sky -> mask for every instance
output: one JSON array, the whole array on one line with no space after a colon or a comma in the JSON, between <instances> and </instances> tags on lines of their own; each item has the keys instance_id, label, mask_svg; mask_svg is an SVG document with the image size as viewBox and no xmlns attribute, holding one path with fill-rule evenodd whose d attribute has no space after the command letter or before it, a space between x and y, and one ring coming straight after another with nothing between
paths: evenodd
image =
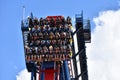
<instances>
[{"instance_id":1,"label":"sky","mask_svg":"<svg viewBox=\"0 0 120 80\"><path fill-rule=\"evenodd\" d=\"M25 6L25 17L29 16L31 11L32 13L33 11L33 15L40 18L41 17L45 17L49 15L59 15L68 16L72 17L73 21L73 25L74 24L75 14L80 14L83 9L83 14L85 19L91 19L92 39L90 44L86 44L87 48L88 66L89 80L119 80L120 78L119 73L120 75L120 60L119 56L120 56L119 52L120 44L120 33L119 35L120 29L120 24L119 26L120 18L120 1L118 0L67 0L18 0L0 0L0 25L1 23L0 30L0 37L1 35L0 42L1 46L0 47L0 59L1 63L0 70L0 80L30 80L29 74L27 73L25 65L24 53L22 36L21 29L22 11L22 7Z\"/></svg>"}]
</instances>

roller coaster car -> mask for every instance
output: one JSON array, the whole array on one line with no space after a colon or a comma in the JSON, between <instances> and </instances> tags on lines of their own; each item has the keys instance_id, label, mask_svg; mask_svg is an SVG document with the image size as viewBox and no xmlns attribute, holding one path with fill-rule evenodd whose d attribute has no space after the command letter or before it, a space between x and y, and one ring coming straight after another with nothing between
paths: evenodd
<instances>
[{"instance_id":1,"label":"roller coaster car","mask_svg":"<svg viewBox=\"0 0 120 80\"><path fill-rule=\"evenodd\" d=\"M72 49L66 48L69 44L71 48L72 46L72 40L71 42L72 38L73 37L69 37L72 36L70 29L68 29L69 27L69 23L66 23L64 17L62 16L47 16L44 20L50 24L43 23L43 24L42 26L37 23L38 24L34 24L31 26L30 27L31 23L30 21L29 23L29 19L23 20L21 26L21 28L23 36L24 48L26 64L29 72L31 72L32 67L34 67L34 65L31 61L37 64L38 66L39 64L37 63L40 63L44 61L61 61L70 59L70 58L72 54ZM56 34L58 34L55 32L58 32L59 37L57 38L56 38L57 36L51 39L51 38L48 37L50 36L43 36L47 33L48 35L49 31L46 29L47 28L46 25L50 27L51 28L50 31L51 32L55 35ZM34 31L32 30L36 25L41 29L39 30L35 29ZM49 47L52 46L53 46L52 52L51 53ZM42 39L41 39L39 34L38 33L40 32L42 36L43 35ZM53 44L51 43L54 43L50 41L54 41L53 40L57 41ZM55 28L56 28L57 27L56 31L51 30ZM56 42L59 42L59 39L62 43L61 44ZM44 25L45 29L42 29L42 28ZM46 31L44 32L43 30L44 30ZM34 20L33 18L32 21ZM62 29L61 27L62 24ZM67 37L65 36L68 35ZM65 25L66 24L68 25Z\"/></svg>"}]
</instances>

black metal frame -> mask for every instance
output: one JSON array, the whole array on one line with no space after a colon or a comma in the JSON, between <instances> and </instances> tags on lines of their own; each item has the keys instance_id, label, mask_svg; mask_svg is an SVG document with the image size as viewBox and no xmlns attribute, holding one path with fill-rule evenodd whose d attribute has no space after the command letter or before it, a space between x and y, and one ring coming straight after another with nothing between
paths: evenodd
<instances>
[{"instance_id":1,"label":"black metal frame","mask_svg":"<svg viewBox=\"0 0 120 80\"><path fill-rule=\"evenodd\" d=\"M77 34L77 39L78 43L77 41L78 47L78 52L73 54L73 58L72 56L74 70L75 78L71 80L79 80L80 76L82 79L83 80L88 80L88 74L87 66L87 62L86 58L87 60L86 54L85 43L91 43L90 42L92 41L90 40L91 38L90 33L90 22L89 20L87 24L89 28L88 30L89 32L90 39L89 37L89 39L88 42L85 40L84 34L85 30L84 32L85 29L83 27L83 12L80 14L78 14L74 17L76 17L76 26L75 24L76 28L76 31L72 33L74 34L72 35ZM81 71L81 72L79 75L77 70L78 70L77 64L76 57L77 56L79 56L79 60L80 64L79 63L80 67L79 67Z\"/></svg>"}]
</instances>

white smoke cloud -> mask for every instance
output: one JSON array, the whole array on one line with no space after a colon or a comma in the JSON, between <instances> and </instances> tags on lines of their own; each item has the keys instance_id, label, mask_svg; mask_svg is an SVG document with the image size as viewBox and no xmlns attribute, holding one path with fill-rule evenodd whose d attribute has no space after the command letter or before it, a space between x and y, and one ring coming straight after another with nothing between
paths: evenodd
<instances>
[{"instance_id":1,"label":"white smoke cloud","mask_svg":"<svg viewBox=\"0 0 120 80\"><path fill-rule=\"evenodd\" d=\"M17 80L31 80L30 77L31 79L31 75L32 74L28 73L27 69L22 70L21 72L19 72L17 76L16 75Z\"/></svg>"},{"instance_id":2,"label":"white smoke cloud","mask_svg":"<svg viewBox=\"0 0 120 80\"><path fill-rule=\"evenodd\" d=\"M87 44L87 48L88 62L88 66L89 80L120 80L120 75L119 77L120 73L120 10L115 10L117 11L111 10L106 11L100 12L99 16L93 19L96 26L95 27L94 31L92 33L92 39L91 44Z\"/></svg>"}]
</instances>

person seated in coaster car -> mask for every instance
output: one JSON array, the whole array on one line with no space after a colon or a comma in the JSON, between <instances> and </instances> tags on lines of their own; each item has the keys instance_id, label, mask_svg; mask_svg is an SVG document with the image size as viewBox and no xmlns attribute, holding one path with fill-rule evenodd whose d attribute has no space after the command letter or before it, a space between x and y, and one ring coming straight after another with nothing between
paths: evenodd
<instances>
[{"instance_id":1,"label":"person seated in coaster car","mask_svg":"<svg viewBox=\"0 0 120 80\"><path fill-rule=\"evenodd\" d=\"M63 61L65 58L65 51L63 47L64 46L60 46L60 57Z\"/></svg>"},{"instance_id":2,"label":"person seated in coaster car","mask_svg":"<svg viewBox=\"0 0 120 80\"><path fill-rule=\"evenodd\" d=\"M28 47L27 45L23 48L25 48L26 54L30 54L31 52L30 51L30 47Z\"/></svg>"},{"instance_id":3,"label":"person seated in coaster car","mask_svg":"<svg viewBox=\"0 0 120 80\"><path fill-rule=\"evenodd\" d=\"M35 55L33 55L33 61L36 61L37 60L37 56Z\"/></svg>"},{"instance_id":4,"label":"person seated in coaster car","mask_svg":"<svg viewBox=\"0 0 120 80\"><path fill-rule=\"evenodd\" d=\"M72 52L71 45L68 44L66 50L67 54L70 54L71 50Z\"/></svg>"},{"instance_id":5,"label":"person seated in coaster car","mask_svg":"<svg viewBox=\"0 0 120 80\"><path fill-rule=\"evenodd\" d=\"M33 47L35 45L35 41L33 40L31 40L30 44L29 42L29 47Z\"/></svg>"},{"instance_id":6,"label":"person seated in coaster car","mask_svg":"<svg viewBox=\"0 0 120 80\"><path fill-rule=\"evenodd\" d=\"M46 41L45 40L41 40L41 46L44 46Z\"/></svg>"},{"instance_id":7,"label":"person seated in coaster car","mask_svg":"<svg viewBox=\"0 0 120 80\"><path fill-rule=\"evenodd\" d=\"M63 41L66 37L66 32L61 32L61 35L60 37Z\"/></svg>"},{"instance_id":8,"label":"person seated in coaster car","mask_svg":"<svg viewBox=\"0 0 120 80\"><path fill-rule=\"evenodd\" d=\"M51 44L49 47L49 53L52 54L53 52L53 46Z\"/></svg>"},{"instance_id":9,"label":"person seated in coaster car","mask_svg":"<svg viewBox=\"0 0 120 80\"><path fill-rule=\"evenodd\" d=\"M45 20L45 25L50 25L49 21L46 17Z\"/></svg>"},{"instance_id":10,"label":"person seated in coaster car","mask_svg":"<svg viewBox=\"0 0 120 80\"><path fill-rule=\"evenodd\" d=\"M56 40L56 45L60 45L59 46L63 45L62 42L63 41L59 38L60 39Z\"/></svg>"},{"instance_id":11,"label":"person seated in coaster car","mask_svg":"<svg viewBox=\"0 0 120 80\"><path fill-rule=\"evenodd\" d=\"M54 46L55 44L56 46L56 40L54 39L52 40L50 40L50 44Z\"/></svg>"},{"instance_id":12,"label":"person seated in coaster car","mask_svg":"<svg viewBox=\"0 0 120 80\"><path fill-rule=\"evenodd\" d=\"M43 48L44 55L46 53L48 53L48 49L45 45Z\"/></svg>"},{"instance_id":13,"label":"person seated in coaster car","mask_svg":"<svg viewBox=\"0 0 120 80\"><path fill-rule=\"evenodd\" d=\"M46 26L47 25L45 25L41 27L41 32L44 33L47 31Z\"/></svg>"},{"instance_id":14,"label":"person seated in coaster car","mask_svg":"<svg viewBox=\"0 0 120 80\"><path fill-rule=\"evenodd\" d=\"M55 26L51 28L51 30L54 34L57 30L57 27Z\"/></svg>"},{"instance_id":15,"label":"person seated in coaster car","mask_svg":"<svg viewBox=\"0 0 120 80\"><path fill-rule=\"evenodd\" d=\"M56 32L55 35L56 40L57 40L61 37L60 36L59 32Z\"/></svg>"},{"instance_id":16,"label":"person seated in coaster car","mask_svg":"<svg viewBox=\"0 0 120 80\"><path fill-rule=\"evenodd\" d=\"M25 58L27 63L28 62L30 61L30 55L26 55Z\"/></svg>"},{"instance_id":17,"label":"person seated in coaster car","mask_svg":"<svg viewBox=\"0 0 120 80\"><path fill-rule=\"evenodd\" d=\"M35 54L35 47L34 46L30 48L32 48L32 54Z\"/></svg>"},{"instance_id":18,"label":"person seated in coaster car","mask_svg":"<svg viewBox=\"0 0 120 80\"><path fill-rule=\"evenodd\" d=\"M51 40L55 38L55 36L53 32L51 31L49 34L49 39L51 39Z\"/></svg>"},{"instance_id":19,"label":"person seated in coaster car","mask_svg":"<svg viewBox=\"0 0 120 80\"><path fill-rule=\"evenodd\" d=\"M50 25L46 25L46 30L49 34L51 30L51 29Z\"/></svg>"},{"instance_id":20,"label":"person seated in coaster car","mask_svg":"<svg viewBox=\"0 0 120 80\"><path fill-rule=\"evenodd\" d=\"M59 46L56 46L56 54L59 54L60 53L60 49Z\"/></svg>"},{"instance_id":21,"label":"person seated in coaster car","mask_svg":"<svg viewBox=\"0 0 120 80\"><path fill-rule=\"evenodd\" d=\"M30 55L30 61L33 61L33 55Z\"/></svg>"},{"instance_id":22,"label":"person seated in coaster car","mask_svg":"<svg viewBox=\"0 0 120 80\"><path fill-rule=\"evenodd\" d=\"M68 32L66 32L66 38L68 39L72 38L71 34L68 30Z\"/></svg>"},{"instance_id":23,"label":"person seated in coaster car","mask_svg":"<svg viewBox=\"0 0 120 80\"><path fill-rule=\"evenodd\" d=\"M55 23L56 21L56 27L59 27L60 21L60 20L57 16Z\"/></svg>"},{"instance_id":24,"label":"person seated in coaster car","mask_svg":"<svg viewBox=\"0 0 120 80\"><path fill-rule=\"evenodd\" d=\"M32 28L32 32L35 32L40 31L39 22L38 24L38 19L36 17L34 20L34 27Z\"/></svg>"},{"instance_id":25,"label":"person seated in coaster car","mask_svg":"<svg viewBox=\"0 0 120 80\"><path fill-rule=\"evenodd\" d=\"M29 28L31 28L31 30L34 26L34 24L31 18L29 18Z\"/></svg>"},{"instance_id":26,"label":"person seated in coaster car","mask_svg":"<svg viewBox=\"0 0 120 80\"><path fill-rule=\"evenodd\" d=\"M61 22L64 27L65 23L65 18L62 18L61 21Z\"/></svg>"},{"instance_id":27,"label":"person seated in coaster car","mask_svg":"<svg viewBox=\"0 0 120 80\"><path fill-rule=\"evenodd\" d=\"M49 47L49 57L52 61L54 59L55 55L55 51L53 46L51 44Z\"/></svg>"},{"instance_id":28,"label":"person seated in coaster car","mask_svg":"<svg viewBox=\"0 0 120 80\"><path fill-rule=\"evenodd\" d=\"M73 28L72 24L68 24L68 30L69 32L73 32L72 29Z\"/></svg>"},{"instance_id":29,"label":"person seated in coaster car","mask_svg":"<svg viewBox=\"0 0 120 80\"><path fill-rule=\"evenodd\" d=\"M39 27L44 26L43 20L42 16L39 20L39 26L41 26Z\"/></svg>"},{"instance_id":30,"label":"person seated in coaster car","mask_svg":"<svg viewBox=\"0 0 120 80\"><path fill-rule=\"evenodd\" d=\"M41 43L42 42L38 39L37 39L34 44L35 47L38 47Z\"/></svg>"},{"instance_id":31,"label":"person seated in coaster car","mask_svg":"<svg viewBox=\"0 0 120 80\"><path fill-rule=\"evenodd\" d=\"M58 26L62 25L62 19L58 17L56 19L56 27L60 27Z\"/></svg>"},{"instance_id":32,"label":"person seated in coaster car","mask_svg":"<svg viewBox=\"0 0 120 80\"><path fill-rule=\"evenodd\" d=\"M47 40L49 36L47 32L46 31L43 35L43 37L46 41Z\"/></svg>"},{"instance_id":33,"label":"person seated in coaster car","mask_svg":"<svg viewBox=\"0 0 120 80\"><path fill-rule=\"evenodd\" d=\"M67 43L67 41L65 40L60 40L62 41L62 45L66 45Z\"/></svg>"},{"instance_id":34,"label":"person seated in coaster car","mask_svg":"<svg viewBox=\"0 0 120 80\"><path fill-rule=\"evenodd\" d=\"M46 19L43 19L43 23L45 27L46 25Z\"/></svg>"},{"instance_id":35,"label":"person seated in coaster car","mask_svg":"<svg viewBox=\"0 0 120 80\"><path fill-rule=\"evenodd\" d=\"M50 41L52 41L48 39L44 41L46 42L45 43L48 48L50 45Z\"/></svg>"},{"instance_id":36,"label":"person seated in coaster car","mask_svg":"<svg viewBox=\"0 0 120 80\"><path fill-rule=\"evenodd\" d=\"M38 26L35 26L32 28L32 32L37 32Z\"/></svg>"},{"instance_id":37,"label":"person seated in coaster car","mask_svg":"<svg viewBox=\"0 0 120 80\"><path fill-rule=\"evenodd\" d=\"M71 18L68 16L66 20L66 22L68 25L73 23L71 23Z\"/></svg>"},{"instance_id":38,"label":"person seated in coaster car","mask_svg":"<svg viewBox=\"0 0 120 80\"><path fill-rule=\"evenodd\" d=\"M54 47L55 54L55 58L58 59L59 59L60 48L57 46Z\"/></svg>"},{"instance_id":39,"label":"person seated in coaster car","mask_svg":"<svg viewBox=\"0 0 120 80\"><path fill-rule=\"evenodd\" d=\"M43 39L43 33L41 32L38 33L38 38L39 40Z\"/></svg>"},{"instance_id":40,"label":"person seated in coaster car","mask_svg":"<svg viewBox=\"0 0 120 80\"><path fill-rule=\"evenodd\" d=\"M33 39L34 41L38 39L38 35L35 31L33 34Z\"/></svg>"},{"instance_id":41,"label":"person seated in coaster car","mask_svg":"<svg viewBox=\"0 0 120 80\"><path fill-rule=\"evenodd\" d=\"M43 50L41 46L39 46L38 49L38 54L40 54L40 56L43 52Z\"/></svg>"},{"instance_id":42,"label":"person seated in coaster car","mask_svg":"<svg viewBox=\"0 0 120 80\"><path fill-rule=\"evenodd\" d=\"M55 25L54 19L52 17L50 20L50 27L54 27Z\"/></svg>"}]
</instances>

